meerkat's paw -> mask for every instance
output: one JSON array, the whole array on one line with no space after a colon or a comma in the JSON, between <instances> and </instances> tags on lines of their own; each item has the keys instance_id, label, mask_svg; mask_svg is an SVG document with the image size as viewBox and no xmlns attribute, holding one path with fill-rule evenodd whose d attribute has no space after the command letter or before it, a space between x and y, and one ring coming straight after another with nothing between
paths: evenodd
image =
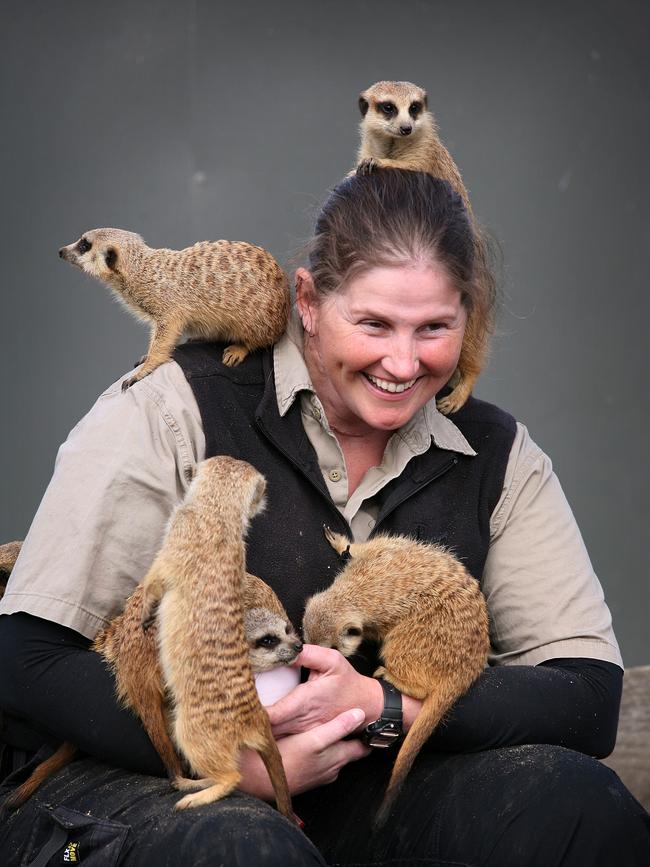
<instances>
[{"instance_id":1,"label":"meerkat's paw","mask_svg":"<svg viewBox=\"0 0 650 867\"><path fill-rule=\"evenodd\" d=\"M143 373L139 372L123 380L121 384L121 388L122 392L126 391L135 384L145 377L150 371Z\"/></svg>"},{"instance_id":2,"label":"meerkat's paw","mask_svg":"<svg viewBox=\"0 0 650 867\"><path fill-rule=\"evenodd\" d=\"M448 395L436 401L437 409L443 414L448 415L456 412L463 406L467 399L468 394L456 394L456 389Z\"/></svg>"},{"instance_id":3,"label":"meerkat's paw","mask_svg":"<svg viewBox=\"0 0 650 867\"><path fill-rule=\"evenodd\" d=\"M238 344L233 344L226 347L223 352L222 360L225 365L231 367L236 366L242 362L249 353L249 350L244 345Z\"/></svg>"},{"instance_id":4,"label":"meerkat's paw","mask_svg":"<svg viewBox=\"0 0 650 867\"><path fill-rule=\"evenodd\" d=\"M376 159L372 158L368 158L361 161L357 166L356 173L360 175L368 175L375 170L380 167L380 163Z\"/></svg>"},{"instance_id":5,"label":"meerkat's paw","mask_svg":"<svg viewBox=\"0 0 650 867\"><path fill-rule=\"evenodd\" d=\"M231 774L225 775L219 783L210 786L199 791L185 796L178 801L175 805L175 810L181 810L206 805L222 798L232 793L239 783L241 778L239 772L234 772Z\"/></svg>"}]
</instances>

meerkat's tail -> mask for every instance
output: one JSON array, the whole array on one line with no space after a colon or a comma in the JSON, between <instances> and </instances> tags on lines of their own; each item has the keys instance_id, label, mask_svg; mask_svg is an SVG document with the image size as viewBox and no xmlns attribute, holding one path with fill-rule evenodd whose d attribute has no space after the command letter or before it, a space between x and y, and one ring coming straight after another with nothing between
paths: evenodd
<instances>
[{"instance_id":1,"label":"meerkat's tail","mask_svg":"<svg viewBox=\"0 0 650 867\"><path fill-rule=\"evenodd\" d=\"M52 756L38 765L27 780L11 793L4 801L2 807L6 810L13 810L23 805L36 790L49 776L63 767L73 759L77 752L77 748L69 742L64 742Z\"/></svg>"},{"instance_id":2,"label":"meerkat's tail","mask_svg":"<svg viewBox=\"0 0 650 867\"><path fill-rule=\"evenodd\" d=\"M458 689L451 689L448 685L444 685L442 689L437 690L426 698L418 715L406 736L397 756L383 801L378 810L373 823L375 828L379 828L384 825L389 815L394 802L400 791L417 755L449 708L458 697Z\"/></svg>"},{"instance_id":3,"label":"meerkat's tail","mask_svg":"<svg viewBox=\"0 0 650 867\"><path fill-rule=\"evenodd\" d=\"M154 747L158 753L166 769L169 779L173 780L183 775L183 765L170 736L167 716L165 710L164 696L161 691L162 678L160 674L148 672L137 690L134 684L128 691L128 701L140 719Z\"/></svg>"},{"instance_id":4,"label":"meerkat's tail","mask_svg":"<svg viewBox=\"0 0 650 867\"><path fill-rule=\"evenodd\" d=\"M265 711L262 711L266 720L264 736L255 747L263 761L270 778L275 794L277 810L291 821L301 825L300 821L293 812L291 797L281 757Z\"/></svg>"}]
</instances>

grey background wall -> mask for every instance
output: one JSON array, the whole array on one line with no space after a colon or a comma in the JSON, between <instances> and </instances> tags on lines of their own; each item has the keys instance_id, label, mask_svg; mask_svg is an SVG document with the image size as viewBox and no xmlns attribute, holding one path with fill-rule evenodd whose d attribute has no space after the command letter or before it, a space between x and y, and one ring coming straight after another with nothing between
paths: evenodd
<instances>
[{"instance_id":1,"label":"grey background wall","mask_svg":"<svg viewBox=\"0 0 650 867\"><path fill-rule=\"evenodd\" d=\"M647 626L650 597L644 541L648 529L647 384L650 108L649 4L627 0L527 3L481 0L373 2L175 2L171 0L105 3L4 0L1 12L2 236L1 323L2 422L0 540L24 537L51 473L58 445L103 389L130 367L146 348L147 332L111 300L108 291L57 259L57 249L94 226L112 225L138 230L152 246L181 247L205 238L246 239L269 248L284 264L308 234L317 203L352 164L357 143L357 93L378 78L403 78L426 86L444 138L464 173L477 213L501 243L504 261L504 308L490 366L476 392L514 412L553 459L606 592L627 664L650 663L650 637Z\"/></svg>"}]
</instances>

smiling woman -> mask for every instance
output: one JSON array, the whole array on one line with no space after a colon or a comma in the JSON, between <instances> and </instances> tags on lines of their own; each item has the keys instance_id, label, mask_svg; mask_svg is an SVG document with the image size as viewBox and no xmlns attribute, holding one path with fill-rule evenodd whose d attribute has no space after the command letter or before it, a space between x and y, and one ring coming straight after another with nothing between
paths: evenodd
<instances>
[{"instance_id":1,"label":"smiling woman","mask_svg":"<svg viewBox=\"0 0 650 867\"><path fill-rule=\"evenodd\" d=\"M356 178L340 186L323 209L311 251L309 269L299 268L296 277L296 299L304 330L304 358L315 390L322 402L330 426L342 450L347 472L349 496L371 466L379 466L392 433L406 424L445 386L455 372L465 337L468 312L480 313L482 343L486 342L492 320L493 286L478 282L473 268L474 246L468 215L461 199L445 181L410 172L410 182L397 192L390 185L399 184L399 172L388 173L381 188L373 181L365 183ZM349 208L351 194L358 200L355 209Z\"/></svg>"}]
</instances>

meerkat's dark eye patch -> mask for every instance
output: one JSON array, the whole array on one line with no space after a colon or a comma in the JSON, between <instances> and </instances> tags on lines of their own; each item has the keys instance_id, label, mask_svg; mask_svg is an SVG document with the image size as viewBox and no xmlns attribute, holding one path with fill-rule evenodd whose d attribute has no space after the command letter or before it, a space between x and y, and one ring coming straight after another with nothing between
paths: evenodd
<instances>
[{"instance_id":1,"label":"meerkat's dark eye patch","mask_svg":"<svg viewBox=\"0 0 650 867\"><path fill-rule=\"evenodd\" d=\"M388 118L395 116L397 113L397 109L394 103L388 101L378 103L378 109Z\"/></svg>"},{"instance_id":2,"label":"meerkat's dark eye patch","mask_svg":"<svg viewBox=\"0 0 650 867\"><path fill-rule=\"evenodd\" d=\"M105 261L108 268L113 269L115 268L117 261L117 251L111 247L106 250L105 256Z\"/></svg>"},{"instance_id":3,"label":"meerkat's dark eye patch","mask_svg":"<svg viewBox=\"0 0 650 867\"><path fill-rule=\"evenodd\" d=\"M411 102L409 109L409 114L412 118L416 118L420 114L422 110L422 103L418 101Z\"/></svg>"},{"instance_id":4,"label":"meerkat's dark eye patch","mask_svg":"<svg viewBox=\"0 0 650 867\"><path fill-rule=\"evenodd\" d=\"M77 251L82 255L89 251L92 247L92 244L83 236L77 244Z\"/></svg>"},{"instance_id":5,"label":"meerkat's dark eye patch","mask_svg":"<svg viewBox=\"0 0 650 867\"><path fill-rule=\"evenodd\" d=\"M256 648L274 648L280 643L280 639L277 635L267 634L258 639L255 643Z\"/></svg>"}]
</instances>

